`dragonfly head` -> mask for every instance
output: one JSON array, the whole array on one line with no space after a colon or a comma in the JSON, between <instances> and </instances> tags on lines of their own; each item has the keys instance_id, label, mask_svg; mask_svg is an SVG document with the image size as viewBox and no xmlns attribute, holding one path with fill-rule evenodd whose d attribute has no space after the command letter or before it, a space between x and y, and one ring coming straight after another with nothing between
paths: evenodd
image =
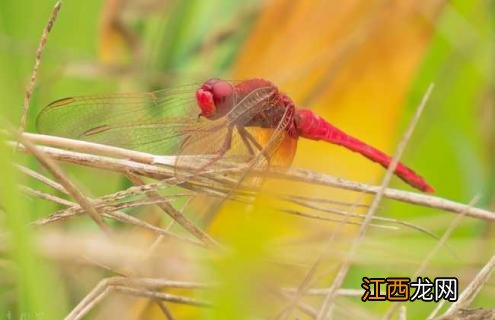
<instances>
[{"instance_id":1,"label":"dragonfly head","mask_svg":"<svg viewBox=\"0 0 495 320\"><path fill-rule=\"evenodd\" d=\"M229 82L218 79L210 79L203 84L196 92L197 103L200 109L200 115L212 120L218 119L228 113L232 107L234 88Z\"/></svg>"}]
</instances>

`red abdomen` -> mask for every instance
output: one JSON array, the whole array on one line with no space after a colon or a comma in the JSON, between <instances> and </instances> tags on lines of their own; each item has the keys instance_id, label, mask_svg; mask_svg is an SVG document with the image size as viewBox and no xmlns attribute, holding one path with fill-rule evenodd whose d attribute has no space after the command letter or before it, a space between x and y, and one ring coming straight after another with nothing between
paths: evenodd
<instances>
[{"instance_id":1,"label":"red abdomen","mask_svg":"<svg viewBox=\"0 0 495 320\"><path fill-rule=\"evenodd\" d=\"M372 161L377 162L387 169L391 162L391 157L379 150L347 134L329 123L309 110L303 109L296 110L295 122L298 135L313 140L323 140L335 144L343 146L352 151L359 153ZM424 192L434 192L434 190L424 179L402 163L398 163L394 173L405 182L418 189Z\"/></svg>"}]
</instances>

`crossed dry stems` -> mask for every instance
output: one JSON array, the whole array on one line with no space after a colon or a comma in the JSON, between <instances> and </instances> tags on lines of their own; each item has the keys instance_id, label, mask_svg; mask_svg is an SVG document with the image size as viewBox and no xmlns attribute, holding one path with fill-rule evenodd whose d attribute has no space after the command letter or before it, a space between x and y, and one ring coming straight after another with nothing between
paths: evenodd
<instances>
[{"instance_id":1,"label":"crossed dry stems","mask_svg":"<svg viewBox=\"0 0 495 320\"><path fill-rule=\"evenodd\" d=\"M245 175L245 165L220 162L211 169L206 170L188 181L180 181L175 177L176 163L174 156L166 157L80 141L24 132L31 96L35 85L43 51L61 7L61 1L57 2L42 34L29 84L26 90L18 134L14 134L16 142L10 142L13 147L32 155L52 174L56 181L28 168L17 166L21 172L45 184L65 196L70 196L73 201L24 186L20 189L28 195L56 203L66 208L33 223L39 227L79 215L88 214L111 240L115 235L104 219L112 219L148 230L157 236L144 258L152 258L157 247L167 239L209 251L222 252L220 244L173 206L173 200L181 197L187 199L203 194L221 199L227 196L236 201L250 203L257 192L248 188L236 188L235 192L230 191L237 181L231 177ZM294 288L283 288L276 294L287 303L279 314L279 318L288 318L294 306L310 317L317 319L326 319L335 307L334 303L337 296L361 296L361 290L341 288L357 249L363 241L369 227L373 226L385 229L396 229L401 226L415 229L434 236L430 231L407 222L375 216L382 198L390 199L459 214L418 269L416 275L424 271L432 257L446 241L452 231L464 216L495 222L495 213L472 206L474 202L466 205L438 197L388 188L389 181L430 93L431 87L419 107L416 115L406 133L380 186L372 186L302 169L285 170L274 168L266 172L252 170L249 174L347 190L375 195L366 215L354 213L360 204L337 203L312 197L301 198L297 196L280 193L273 196L306 209L343 216L338 219L293 209L277 208L284 212L311 219L327 220L343 224L356 224L360 226L359 233L351 244L351 249L344 257L337 275L328 288L312 288L312 280L326 250L312 264L300 285ZM123 276L102 279L79 303L68 315L66 319L81 319L112 292L119 292L134 296L145 297L157 303L167 319L175 318L164 302L203 307L212 307L207 301L169 293L162 291L171 288L178 288L196 290L211 290L217 285L186 281L176 281L159 278L145 278L131 273ZM62 169L58 162L64 162L121 173L134 183L133 187L98 198L91 198L84 194ZM495 254L461 295L459 301L451 305L446 314L452 314L461 308L467 307L486 282L495 265ZM139 207L155 205L172 218L172 222L165 228L159 227L123 212L125 208ZM318 310L302 299L309 295L321 295L324 301ZM164 196L158 192L161 190L179 185L185 192ZM172 224L179 224L188 234L182 236L170 230ZM191 162L198 166L208 161L206 157L192 157ZM400 305L399 318L406 319L406 308ZM335 232L328 239L327 249L337 236ZM324 205L345 206L347 210L330 208ZM146 183L142 177L154 179L158 182ZM394 306L386 316L390 316L396 311ZM434 318L439 310L435 310L429 317Z\"/></svg>"},{"instance_id":2,"label":"crossed dry stems","mask_svg":"<svg viewBox=\"0 0 495 320\"><path fill-rule=\"evenodd\" d=\"M55 160L125 173L132 178L136 185L125 190L96 199L90 200L95 208L107 217L142 227L154 232L159 236L165 236L200 247L205 245L194 231L190 234L197 239L186 238L150 224L120 211L124 208L148 205L170 204L171 197L157 197L156 191L174 184L174 157L165 158L142 153L137 157L134 151L110 147L115 150L109 152L108 147L76 140L72 145L70 139L42 136L43 144L63 145L70 149L91 149L94 154L72 151L46 146L36 146L39 150ZM387 188L383 190L383 196L406 202L441 209L459 214L456 224L464 215L493 221L495 214L488 211L474 207L470 204L466 205L431 196ZM219 177L214 170L208 171L181 185L187 191L171 196L191 198L202 192L221 198L233 181L223 174L242 172L243 165L224 164L220 162L218 166L225 167ZM275 179L286 179L319 184L370 193L376 193L380 188L300 169L291 169L285 172L281 170L275 169L264 174ZM334 297L342 293L340 286L334 285L327 289L315 289L304 284L304 290L287 291L282 297L291 305L295 306L305 313L315 318L319 314L304 304L302 297L317 292ZM332 208L321 207L322 199L303 198L282 194L280 198L299 205L306 208L330 212L344 216L339 223L351 223L350 218L359 218L354 223L363 225L364 216L354 213L352 206L349 211ZM36 190L25 188L23 190L32 195L67 206L69 208L60 211L47 218L36 222L39 226L85 213L80 205ZM188 304L189 300L177 298L166 294L152 294L139 289L132 290L116 286L104 290L86 307L90 309L111 292L118 291L165 301ZM64 190L63 186L38 173L26 168L18 167L23 172L59 191ZM290 209L281 209L281 211L316 219L327 220L330 218ZM158 179L159 181L146 184L136 178L138 175ZM377 217L376 221L406 225L409 223ZM146 163L118 158L112 156L125 157L127 152ZM148 199L120 201L134 195L145 195ZM252 190L240 190L232 196L252 195ZM25 133L23 137L37 142L38 135ZM445 233L438 244L436 251L444 244L448 233ZM218 184L214 186L206 183L215 177ZM330 202L340 207L347 204ZM413 228L428 232L420 227L412 225ZM200 165L202 161L200 157L194 160ZM375 226L385 228L390 226L379 224ZM30 152L22 146L18 150ZM160 165L152 164L159 161Z\"/></svg>"}]
</instances>

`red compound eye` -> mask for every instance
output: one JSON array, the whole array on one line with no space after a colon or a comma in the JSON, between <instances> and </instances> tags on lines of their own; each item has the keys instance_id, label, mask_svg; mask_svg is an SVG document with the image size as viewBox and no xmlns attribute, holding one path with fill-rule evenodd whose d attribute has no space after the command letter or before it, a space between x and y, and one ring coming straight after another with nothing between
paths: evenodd
<instances>
[{"instance_id":1,"label":"red compound eye","mask_svg":"<svg viewBox=\"0 0 495 320\"><path fill-rule=\"evenodd\" d=\"M200 89L196 90L196 95L197 103L201 111L200 115L213 120L222 117L230 110L229 106L234 92L234 89L229 82L217 79L209 79L208 81L204 82Z\"/></svg>"},{"instance_id":2,"label":"red compound eye","mask_svg":"<svg viewBox=\"0 0 495 320\"><path fill-rule=\"evenodd\" d=\"M201 115L205 117L210 117L215 111L215 105L213 97L213 94L209 91L202 88L199 88L196 93L196 97L198 105L201 110Z\"/></svg>"},{"instance_id":3,"label":"red compound eye","mask_svg":"<svg viewBox=\"0 0 495 320\"><path fill-rule=\"evenodd\" d=\"M219 103L225 101L225 99L231 96L233 91L232 87L228 82L219 80L213 86L213 97L215 102Z\"/></svg>"}]
</instances>

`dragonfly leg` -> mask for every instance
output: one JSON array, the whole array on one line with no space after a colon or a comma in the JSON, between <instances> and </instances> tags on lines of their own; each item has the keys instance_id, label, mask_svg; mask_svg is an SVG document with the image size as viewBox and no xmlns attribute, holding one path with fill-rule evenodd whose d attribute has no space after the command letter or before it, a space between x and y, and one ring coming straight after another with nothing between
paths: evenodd
<instances>
[{"instance_id":1,"label":"dragonfly leg","mask_svg":"<svg viewBox=\"0 0 495 320\"><path fill-rule=\"evenodd\" d=\"M262 152L263 148L256 140L253 136L253 135L248 132L244 127L238 126L237 128L244 141L248 141L254 145L260 152L261 150ZM244 140L245 138L246 140Z\"/></svg>"},{"instance_id":2,"label":"dragonfly leg","mask_svg":"<svg viewBox=\"0 0 495 320\"><path fill-rule=\"evenodd\" d=\"M214 157L214 158L209 161L199 169L200 172L223 157L231 147L232 138L233 132L233 126L229 126L227 131L225 139L217 153Z\"/></svg>"},{"instance_id":3,"label":"dragonfly leg","mask_svg":"<svg viewBox=\"0 0 495 320\"><path fill-rule=\"evenodd\" d=\"M251 143L249 139L248 139L246 135L247 131L242 127L238 126L237 129L241 138L249 153L253 158L255 154L255 153L251 145Z\"/></svg>"},{"instance_id":4,"label":"dragonfly leg","mask_svg":"<svg viewBox=\"0 0 495 320\"><path fill-rule=\"evenodd\" d=\"M251 143L259 150L268 162L270 162L270 157L266 152L266 151L256 140L252 134L247 131L244 127L237 127L237 128L241 137L243 141L246 145L248 149L252 150ZM254 156L254 153L251 154Z\"/></svg>"}]
</instances>

